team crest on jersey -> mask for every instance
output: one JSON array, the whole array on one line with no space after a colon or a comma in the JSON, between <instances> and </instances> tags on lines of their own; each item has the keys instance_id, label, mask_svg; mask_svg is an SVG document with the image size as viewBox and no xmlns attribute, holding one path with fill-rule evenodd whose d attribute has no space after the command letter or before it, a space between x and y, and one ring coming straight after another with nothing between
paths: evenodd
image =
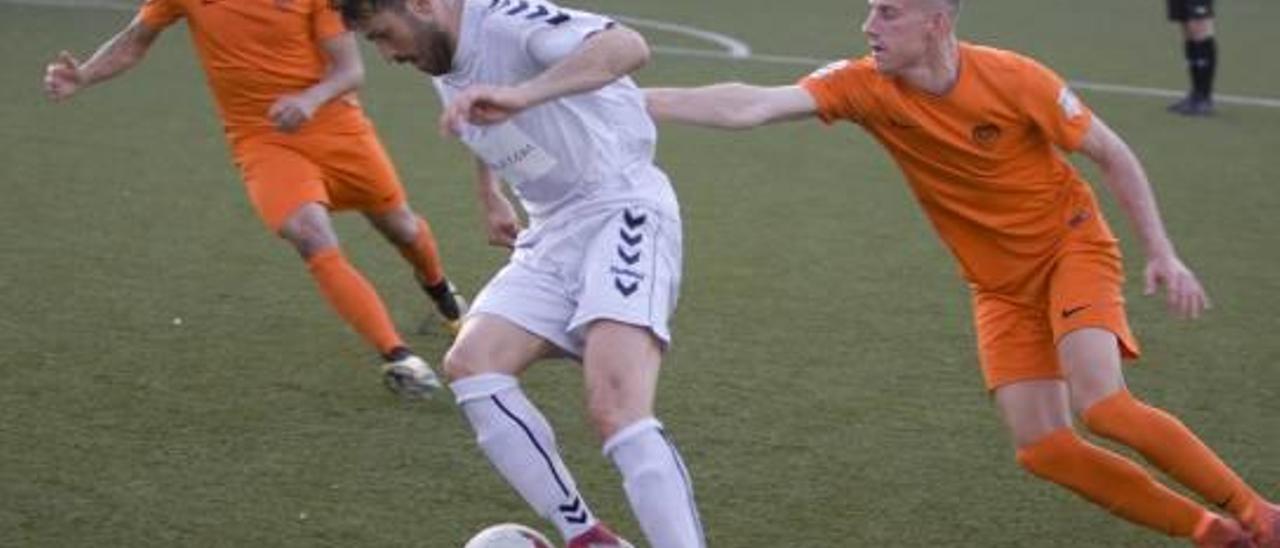
<instances>
[{"instance_id":1,"label":"team crest on jersey","mask_svg":"<svg viewBox=\"0 0 1280 548\"><path fill-rule=\"evenodd\" d=\"M1057 101L1066 118L1072 119L1083 114L1084 108L1082 104L1078 98L1069 88L1064 86L1059 93Z\"/></svg>"},{"instance_id":2,"label":"team crest on jersey","mask_svg":"<svg viewBox=\"0 0 1280 548\"><path fill-rule=\"evenodd\" d=\"M831 63L812 72L810 76L812 78L824 78L844 68L849 65L849 60L839 60Z\"/></svg>"},{"instance_id":3,"label":"team crest on jersey","mask_svg":"<svg viewBox=\"0 0 1280 548\"><path fill-rule=\"evenodd\" d=\"M988 148L994 145L1001 135L1002 131L997 125L990 123L985 123L975 126L972 130L971 136L973 141L979 145Z\"/></svg>"}]
</instances>

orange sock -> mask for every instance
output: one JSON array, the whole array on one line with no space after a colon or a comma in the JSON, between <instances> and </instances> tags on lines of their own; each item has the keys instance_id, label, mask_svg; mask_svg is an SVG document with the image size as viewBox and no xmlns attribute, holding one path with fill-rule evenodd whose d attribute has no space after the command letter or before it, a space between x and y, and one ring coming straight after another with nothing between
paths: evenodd
<instances>
[{"instance_id":1,"label":"orange sock","mask_svg":"<svg viewBox=\"0 0 1280 548\"><path fill-rule=\"evenodd\" d=\"M418 217L418 235L412 244L404 246L398 246L401 255L412 264L423 283L428 286L438 285L445 277L441 260L438 253L437 244L432 231L426 220Z\"/></svg>"},{"instance_id":2,"label":"orange sock","mask_svg":"<svg viewBox=\"0 0 1280 548\"><path fill-rule=\"evenodd\" d=\"M1129 521L1178 537L1191 537L1206 510L1195 503L1163 486L1141 467L1118 455L1080 439L1070 428L1064 428L1029 446L1018 449L1017 458L1020 465L1038 477L1064 486L1092 502Z\"/></svg>"},{"instance_id":3,"label":"orange sock","mask_svg":"<svg viewBox=\"0 0 1280 548\"><path fill-rule=\"evenodd\" d=\"M1213 504L1226 509L1238 517L1244 517L1247 511L1260 497L1183 424L1170 414L1139 401L1125 389L1088 408L1082 416L1086 425L1094 433L1134 448L1151 463Z\"/></svg>"},{"instance_id":4,"label":"orange sock","mask_svg":"<svg viewBox=\"0 0 1280 548\"><path fill-rule=\"evenodd\" d=\"M384 305L372 286L346 259L338 248L330 248L313 255L307 262L308 268L321 293L339 315L381 353L386 354L396 347L403 345Z\"/></svg>"}]
</instances>

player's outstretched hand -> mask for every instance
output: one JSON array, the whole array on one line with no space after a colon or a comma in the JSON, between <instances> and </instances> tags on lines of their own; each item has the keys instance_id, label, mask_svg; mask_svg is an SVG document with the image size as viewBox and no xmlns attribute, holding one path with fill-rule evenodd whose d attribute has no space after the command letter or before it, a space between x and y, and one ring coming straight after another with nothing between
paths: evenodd
<instances>
[{"instance_id":1,"label":"player's outstretched hand","mask_svg":"<svg viewBox=\"0 0 1280 548\"><path fill-rule=\"evenodd\" d=\"M439 126L442 135L457 135L463 121L478 126L502 123L530 105L527 99L514 87L474 86L463 91L456 96L441 115Z\"/></svg>"},{"instance_id":2,"label":"player's outstretched hand","mask_svg":"<svg viewBox=\"0 0 1280 548\"><path fill-rule=\"evenodd\" d=\"M291 95L281 97L269 108L268 115L278 131L288 133L295 132L312 117L318 105L314 104L303 95Z\"/></svg>"},{"instance_id":3,"label":"player's outstretched hand","mask_svg":"<svg viewBox=\"0 0 1280 548\"><path fill-rule=\"evenodd\" d=\"M66 50L60 52L56 59L47 65L43 82L44 92L47 97L54 101L61 101L75 94L83 85L83 77L80 71L80 62Z\"/></svg>"},{"instance_id":4,"label":"player's outstretched hand","mask_svg":"<svg viewBox=\"0 0 1280 548\"><path fill-rule=\"evenodd\" d=\"M1159 287L1163 287L1166 294L1166 302L1171 312L1181 318L1197 319L1203 312L1211 307L1211 303L1205 291L1193 273L1177 256L1170 255L1149 258L1144 272L1145 284L1144 295L1154 295Z\"/></svg>"}]
</instances>

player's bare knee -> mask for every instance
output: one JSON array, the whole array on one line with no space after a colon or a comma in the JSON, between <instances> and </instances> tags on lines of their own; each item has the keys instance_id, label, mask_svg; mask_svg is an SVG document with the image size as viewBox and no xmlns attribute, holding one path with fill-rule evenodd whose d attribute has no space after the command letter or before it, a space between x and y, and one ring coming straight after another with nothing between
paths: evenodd
<instances>
[{"instance_id":1,"label":"player's bare knee","mask_svg":"<svg viewBox=\"0 0 1280 548\"><path fill-rule=\"evenodd\" d=\"M1111 398L1125 389L1123 382L1117 382L1113 379L1097 377L1083 377L1070 379L1070 403L1074 414L1078 416L1084 416L1088 410L1094 407L1099 403Z\"/></svg>"},{"instance_id":2,"label":"player's bare knee","mask_svg":"<svg viewBox=\"0 0 1280 548\"><path fill-rule=\"evenodd\" d=\"M594 401L588 404L588 413L590 422L593 430L601 441L609 439L611 436L629 423L620 409L606 405L597 405Z\"/></svg>"},{"instance_id":3,"label":"player's bare knee","mask_svg":"<svg viewBox=\"0 0 1280 548\"><path fill-rule=\"evenodd\" d=\"M308 259L321 251L338 246L337 235L333 232L327 212L320 206L313 204L305 206L285 221L279 232L280 237L290 242L304 259Z\"/></svg>"},{"instance_id":4,"label":"player's bare knee","mask_svg":"<svg viewBox=\"0 0 1280 548\"><path fill-rule=\"evenodd\" d=\"M477 352L469 346L454 344L446 353L443 359L442 367L448 381L452 382L483 373L482 368L479 364L483 361L477 357Z\"/></svg>"},{"instance_id":5,"label":"player's bare knee","mask_svg":"<svg viewBox=\"0 0 1280 548\"><path fill-rule=\"evenodd\" d=\"M597 392L588 396L587 407L588 417L594 431L602 442L620 430L637 421L652 415L652 411L648 409L641 409L626 403L628 399L617 394L605 394Z\"/></svg>"},{"instance_id":6,"label":"player's bare knee","mask_svg":"<svg viewBox=\"0 0 1280 548\"><path fill-rule=\"evenodd\" d=\"M1194 41L1202 41L1214 36L1214 30L1213 19L1205 18L1188 20L1184 27L1184 33L1186 37Z\"/></svg>"}]
</instances>

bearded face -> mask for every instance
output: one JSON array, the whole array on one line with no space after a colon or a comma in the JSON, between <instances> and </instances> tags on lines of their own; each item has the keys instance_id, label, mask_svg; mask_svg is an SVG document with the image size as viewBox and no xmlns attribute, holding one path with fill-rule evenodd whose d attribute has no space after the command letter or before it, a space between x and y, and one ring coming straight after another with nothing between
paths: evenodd
<instances>
[{"instance_id":1,"label":"bearded face","mask_svg":"<svg viewBox=\"0 0 1280 548\"><path fill-rule=\"evenodd\" d=\"M415 9L411 7L382 9L369 17L360 25L359 30L367 39L376 45L382 58L390 62L411 64L422 71L434 75L443 75L451 70L455 47L451 37L432 12Z\"/></svg>"}]
</instances>

